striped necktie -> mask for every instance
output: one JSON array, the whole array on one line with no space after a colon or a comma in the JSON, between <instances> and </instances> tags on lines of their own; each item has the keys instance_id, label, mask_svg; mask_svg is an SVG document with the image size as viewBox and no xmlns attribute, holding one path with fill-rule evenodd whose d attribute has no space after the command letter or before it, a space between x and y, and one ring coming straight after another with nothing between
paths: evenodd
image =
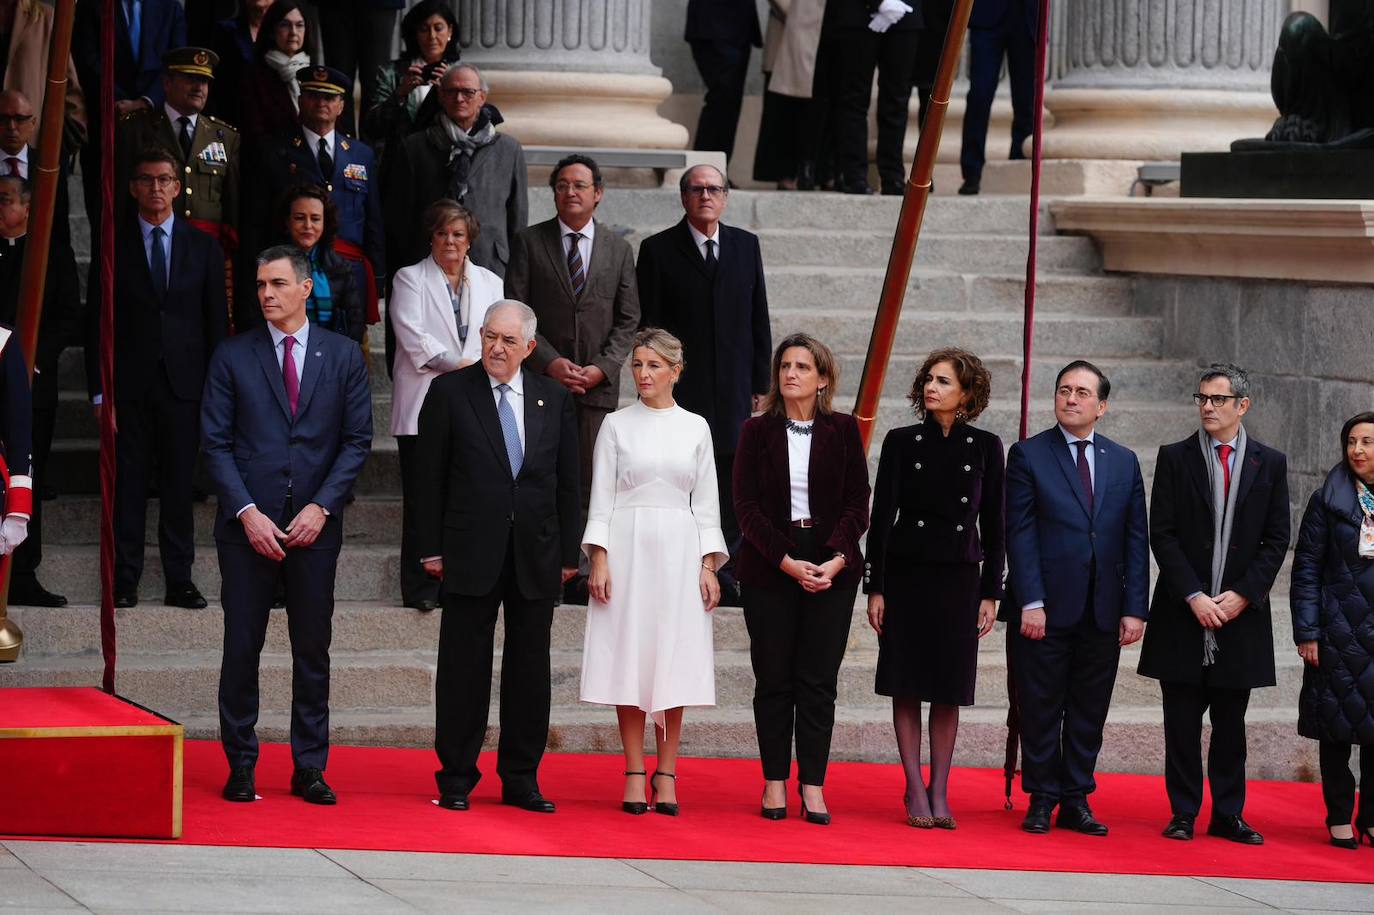
<instances>
[{"instance_id":1,"label":"striped necktie","mask_svg":"<svg viewBox=\"0 0 1374 915\"><path fill-rule=\"evenodd\" d=\"M523 462L523 451L514 410L506 395L511 389L508 384L502 383L496 386L499 393L498 416L513 478L518 476Z\"/></svg>"},{"instance_id":2,"label":"striped necktie","mask_svg":"<svg viewBox=\"0 0 1374 915\"><path fill-rule=\"evenodd\" d=\"M570 243L567 258L570 281L575 299L581 297L586 287L586 273L580 250L580 242L584 236L580 233L573 232L568 235Z\"/></svg>"}]
</instances>

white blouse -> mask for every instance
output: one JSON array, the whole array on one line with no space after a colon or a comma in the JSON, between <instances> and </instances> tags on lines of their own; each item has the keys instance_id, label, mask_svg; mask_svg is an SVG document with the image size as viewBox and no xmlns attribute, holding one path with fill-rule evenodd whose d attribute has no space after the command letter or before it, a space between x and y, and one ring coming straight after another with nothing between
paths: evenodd
<instances>
[{"instance_id":1,"label":"white blouse","mask_svg":"<svg viewBox=\"0 0 1374 915\"><path fill-rule=\"evenodd\" d=\"M787 430L790 486L791 496L791 521L811 519L809 504L809 461L812 439L813 421L804 422L790 421ZM806 431L794 431L794 427L800 427Z\"/></svg>"}]
</instances>

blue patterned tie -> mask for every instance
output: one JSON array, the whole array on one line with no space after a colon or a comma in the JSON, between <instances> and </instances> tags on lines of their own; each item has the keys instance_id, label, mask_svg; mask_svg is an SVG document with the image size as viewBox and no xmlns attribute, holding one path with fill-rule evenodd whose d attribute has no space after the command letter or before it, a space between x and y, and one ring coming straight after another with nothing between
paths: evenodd
<instances>
[{"instance_id":1,"label":"blue patterned tie","mask_svg":"<svg viewBox=\"0 0 1374 915\"><path fill-rule=\"evenodd\" d=\"M580 298L586 288L586 274L580 251L580 242L583 237L581 233L569 233L570 243L568 253L568 266L570 281L575 299Z\"/></svg>"},{"instance_id":2,"label":"blue patterned tie","mask_svg":"<svg viewBox=\"0 0 1374 915\"><path fill-rule=\"evenodd\" d=\"M516 419L513 408L507 398L507 394L511 389L508 384L502 383L497 385L497 389L500 393L498 408L498 415L513 476L518 476L523 462L523 450L520 440Z\"/></svg>"}]
</instances>

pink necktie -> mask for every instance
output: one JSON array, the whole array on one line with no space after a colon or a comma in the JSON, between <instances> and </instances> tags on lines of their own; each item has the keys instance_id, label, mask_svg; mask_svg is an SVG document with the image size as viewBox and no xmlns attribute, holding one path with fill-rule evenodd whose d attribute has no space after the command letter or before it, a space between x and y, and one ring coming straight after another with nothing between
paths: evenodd
<instances>
[{"instance_id":1,"label":"pink necktie","mask_svg":"<svg viewBox=\"0 0 1374 915\"><path fill-rule=\"evenodd\" d=\"M299 381L293 354L293 348L297 341L291 336L285 336L283 340L284 352L282 364L283 378L286 393L292 416L296 416L299 392Z\"/></svg>"}]
</instances>

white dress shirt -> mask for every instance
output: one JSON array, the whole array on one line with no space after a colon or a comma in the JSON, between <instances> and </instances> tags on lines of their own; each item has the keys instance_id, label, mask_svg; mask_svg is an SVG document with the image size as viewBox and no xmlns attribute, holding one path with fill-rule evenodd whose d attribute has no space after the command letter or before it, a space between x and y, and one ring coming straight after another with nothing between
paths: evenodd
<instances>
[{"instance_id":1,"label":"white dress shirt","mask_svg":"<svg viewBox=\"0 0 1374 915\"><path fill-rule=\"evenodd\" d=\"M164 110L170 122L173 133L179 140L180 130L179 118L186 117L189 121L189 129L193 138L197 127L198 113L183 114L164 102Z\"/></svg>"},{"instance_id":2,"label":"white dress shirt","mask_svg":"<svg viewBox=\"0 0 1374 915\"><path fill-rule=\"evenodd\" d=\"M814 428L814 420L805 422L792 421L787 430L790 491L790 515L792 521L811 519L809 503L809 462L812 440L812 434L792 431L792 425L804 428L809 431Z\"/></svg>"},{"instance_id":3,"label":"white dress shirt","mask_svg":"<svg viewBox=\"0 0 1374 915\"><path fill-rule=\"evenodd\" d=\"M508 402L513 410L522 451L525 447L525 429L524 408L523 375L518 369L515 375L509 382L503 382L511 388L506 394ZM499 406L501 393L497 388L502 382L492 376L488 373L494 403L497 407L499 416Z\"/></svg>"},{"instance_id":4,"label":"white dress shirt","mask_svg":"<svg viewBox=\"0 0 1374 915\"><path fill-rule=\"evenodd\" d=\"M699 254L705 259L707 255L706 244L708 240L714 243L714 250L718 260L721 255L720 232L719 222L715 225L714 233L708 237L688 222L688 228Z\"/></svg>"},{"instance_id":5,"label":"white dress shirt","mask_svg":"<svg viewBox=\"0 0 1374 915\"><path fill-rule=\"evenodd\" d=\"M331 130L322 137L312 131L307 127L302 126L302 132L312 156L318 157L320 139L325 141L326 150L333 161L335 157L335 131ZM324 175L326 180L332 179L332 175Z\"/></svg>"},{"instance_id":6,"label":"white dress shirt","mask_svg":"<svg viewBox=\"0 0 1374 915\"><path fill-rule=\"evenodd\" d=\"M8 153L0 153L0 175L10 175L9 159L17 159L18 176L25 180L29 180L30 172L28 158L28 145L23 145L18 152L12 155Z\"/></svg>"},{"instance_id":7,"label":"white dress shirt","mask_svg":"<svg viewBox=\"0 0 1374 915\"><path fill-rule=\"evenodd\" d=\"M586 225L579 230L573 230L559 219L558 225L565 261L569 252L571 241L569 236L575 232L581 233L582 237L578 242L582 262L584 270L589 277L591 256L595 231L595 220L589 220Z\"/></svg>"}]
</instances>

